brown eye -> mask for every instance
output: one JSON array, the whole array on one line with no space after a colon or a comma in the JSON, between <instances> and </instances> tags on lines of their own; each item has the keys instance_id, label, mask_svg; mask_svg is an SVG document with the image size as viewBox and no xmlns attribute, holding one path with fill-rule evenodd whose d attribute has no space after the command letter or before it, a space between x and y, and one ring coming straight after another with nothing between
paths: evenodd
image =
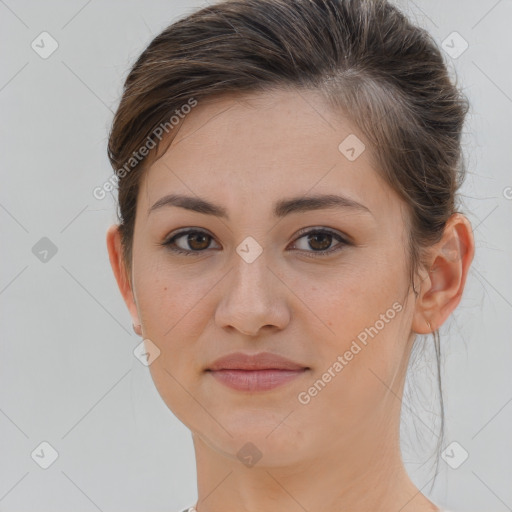
<instances>
[{"instance_id":1,"label":"brown eye","mask_svg":"<svg viewBox=\"0 0 512 512\"><path fill-rule=\"evenodd\" d=\"M178 253L187 255L194 254L198 254L206 251L209 247L213 238L213 237L205 232L197 230L186 230L175 235L162 244L171 250Z\"/></svg>"},{"instance_id":2,"label":"brown eye","mask_svg":"<svg viewBox=\"0 0 512 512\"><path fill-rule=\"evenodd\" d=\"M202 250L207 248L209 244L211 237L202 233L191 233L187 235L187 242L193 250Z\"/></svg>"},{"instance_id":3,"label":"brown eye","mask_svg":"<svg viewBox=\"0 0 512 512\"><path fill-rule=\"evenodd\" d=\"M350 245L351 244L338 234L325 229L316 229L303 233L304 234L297 239L294 245L294 248L314 256L320 256L326 254L333 253L341 249L346 245ZM339 242L332 247L333 240L337 240Z\"/></svg>"},{"instance_id":4,"label":"brown eye","mask_svg":"<svg viewBox=\"0 0 512 512\"><path fill-rule=\"evenodd\" d=\"M313 249L322 251L328 249L332 242L333 236L329 234L323 233L318 234L312 234L308 235L308 242Z\"/></svg>"}]
</instances>

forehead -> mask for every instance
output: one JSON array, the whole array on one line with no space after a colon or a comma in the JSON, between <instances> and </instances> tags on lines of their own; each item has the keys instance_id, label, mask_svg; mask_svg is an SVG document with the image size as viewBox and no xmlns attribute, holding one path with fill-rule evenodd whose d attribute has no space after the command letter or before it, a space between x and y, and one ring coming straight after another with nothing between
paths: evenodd
<instances>
[{"instance_id":1,"label":"forehead","mask_svg":"<svg viewBox=\"0 0 512 512\"><path fill-rule=\"evenodd\" d=\"M317 193L342 193L373 208L399 208L397 197L376 172L370 148L359 131L340 113L335 111L316 93L309 91L276 90L245 95L233 95L202 101L186 116L169 148L145 173L139 192L138 210L146 211L163 195L171 193L184 193L212 199L235 214L250 205L259 208L270 209L273 204L284 197ZM346 157L345 149L353 145L360 155L354 160Z\"/></svg>"}]
</instances>

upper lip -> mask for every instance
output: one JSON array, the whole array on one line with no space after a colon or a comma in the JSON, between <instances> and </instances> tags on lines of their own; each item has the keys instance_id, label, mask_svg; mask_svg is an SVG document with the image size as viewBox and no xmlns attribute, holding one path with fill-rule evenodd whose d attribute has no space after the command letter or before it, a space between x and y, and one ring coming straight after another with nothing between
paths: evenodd
<instances>
[{"instance_id":1,"label":"upper lip","mask_svg":"<svg viewBox=\"0 0 512 512\"><path fill-rule=\"evenodd\" d=\"M265 352L253 355L236 352L220 358L214 361L207 369L207 371L230 370L264 370L268 369L289 370L301 370L307 368L305 366L273 353Z\"/></svg>"}]
</instances>

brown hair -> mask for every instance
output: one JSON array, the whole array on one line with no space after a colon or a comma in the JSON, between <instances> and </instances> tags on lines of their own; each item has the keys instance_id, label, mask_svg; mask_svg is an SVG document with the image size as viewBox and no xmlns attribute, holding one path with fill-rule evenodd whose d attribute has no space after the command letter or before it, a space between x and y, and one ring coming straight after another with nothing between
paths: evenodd
<instances>
[{"instance_id":1,"label":"brown hair","mask_svg":"<svg viewBox=\"0 0 512 512\"><path fill-rule=\"evenodd\" d=\"M198 101L219 95L263 91L279 88L314 90L322 94L332 107L338 109L354 123L368 140L382 176L404 201L408 214L405 220L409 234L408 253L413 291L415 273L424 263L425 250L441 238L446 221L456 210L456 192L464 180L465 170L461 149L461 134L469 103L451 80L441 52L427 31L414 25L395 7L384 0L225 0L195 12L175 22L154 38L135 63L125 80L123 96L114 118L108 145L108 154L113 168L119 170L145 141L154 141L156 147L149 155L154 157L159 148L153 131L192 98ZM130 270L137 194L142 172L149 162L148 157L119 179L119 217L125 263ZM441 405L441 431L444 436L444 417L440 373L440 339L437 329L434 334Z\"/></svg>"}]
</instances>

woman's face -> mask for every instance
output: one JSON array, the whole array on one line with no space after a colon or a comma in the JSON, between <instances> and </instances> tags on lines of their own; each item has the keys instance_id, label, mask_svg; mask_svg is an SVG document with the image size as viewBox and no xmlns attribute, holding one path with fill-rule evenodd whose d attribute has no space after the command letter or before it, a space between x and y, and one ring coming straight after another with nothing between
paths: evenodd
<instances>
[{"instance_id":1,"label":"woman's face","mask_svg":"<svg viewBox=\"0 0 512 512\"><path fill-rule=\"evenodd\" d=\"M133 291L144 338L156 345L161 353L150 365L151 375L163 400L178 418L214 450L234 458L240 450L259 450L268 465L277 465L328 454L342 446L347 452L399 417L403 367L407 360L414 301L404 302L409 293L403 203L372 167L369 145L363 150L364 137L313 93L280 91L199 103L186 118L169 150L146 171L139 190L133 248ZM306 368L284 384L268 390L239 391L225 385L207 370L216 359L234 352L279 354ZM154 207L170 194L190 197L189 208L170 203ZM193 210L193 201L200 199L216 207ZM344 198L322 205L322 197L329 195ZM179 231L181 236L165 246Z\"/></svg>"}]
</instances>

